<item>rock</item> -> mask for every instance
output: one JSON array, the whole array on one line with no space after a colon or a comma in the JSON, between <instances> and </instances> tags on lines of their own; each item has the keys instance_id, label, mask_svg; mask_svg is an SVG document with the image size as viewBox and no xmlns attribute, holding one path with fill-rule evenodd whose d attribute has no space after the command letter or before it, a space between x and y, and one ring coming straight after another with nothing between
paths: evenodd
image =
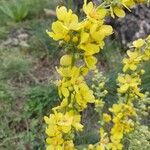
<instances>
[{"instance_id":1,"label":"rock","mask_svg":"<svg viewBox=\"0 0 150 150\"><path fill-rule=\"evenodd\" d=\"M18 37L19 40L27 40L29 36L27 33L21 33L23 34L19 34Z\"/></svg>"},{"instance_id":2,"label":"rock","mask_svg":"<svg viewBox=\"0 0 150 150\"><path fill-rule=\"evenodd\" d=\"M129 43L139 38L144 38L148 35L150 34L150 6L143 5L139 5L131 10L131 12L127 11L126 13L127 13L126 17L122 19L115 19L114 21L112 18L110 22L115 30L115 33L116 37L120 42L124 48L127 48L128 43Z\"/></svg>"},{"instance_id":3,"label":"rock","mask_svg":"<svg viewBox=\"0 0 150 150\"><path fill-rule=\"evenodd\" d=\"M11 38L7 39L7 40L2 42L2 45L6 46L11 44L12 43L12 39Z\"/></svg>"},{"instance_id":4,"label":"rock","mask_svg":"<svg viewBox=\"0 0 150 150\"><path fill-rule=\"evenodd\" d=\"M11 42L12 46L18 46L19 42L20 41L16 38L13 38L12 40L12 44Z\"/></svg>"},{"instance_id":5,"label":"rock","mask_svg":"<svg viewBox=\"0 0 150 150\"><path fill-rule=\"evenodd\" d=\"M18 44L22 47L24 47L29 48L29 44L25 41L22 41Z\"/></svg>"}]
</instances>

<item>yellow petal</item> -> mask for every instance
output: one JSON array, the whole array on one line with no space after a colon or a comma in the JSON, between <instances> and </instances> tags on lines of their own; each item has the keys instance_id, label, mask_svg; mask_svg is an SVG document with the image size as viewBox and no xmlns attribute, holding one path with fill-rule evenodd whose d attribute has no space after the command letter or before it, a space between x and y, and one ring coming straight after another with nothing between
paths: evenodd
<instances>
[{"instance_id":1,"label":"yellow petal","mask_svg":"<svg viewBox=\"0 0 150 150\"><path fill-rule=\"evenodd\" d=\"M57 7L56 9L56 13L58 20L59 20L63 21L67 12L67 11L66 7L62 6L63 7ZM63 14L63 15L62 16L62 14Z\"/></svg>"},{"instance_id":2,"label":"yellow petal","mask_svg":"<svg viewBox=\"0 0 150 150\"><path fill-rule=\"evenodd\" d=\"M64 97L69 97L69 90L66 88L62 87L61 90L62 93Z\"/></svg>"},{"instance_id":3,"label":"yellow petal","mask_svg":"<svg viewBox=\"0 0 150 150\"><path fill-rule=\"evenodd\" d=\"M50 32L46 31L48 35L54 39L55 40L57 40L64 39L68 33L67 27L66 29L63 24L61 22L57 21L53 23L52 26L52 31L54 32Z\"/></svg>"},{"instance_id":4,"label":"yellow petal","mask_svg":"<svg viewBox=\"0 0 150 150\"><path fill-rule=\"evenodd\" d=\"M125 83L126 82L124 78L125 77L123 77L119 75L118 77L118 81L121 83Z\"/></svg>"},{"instance_id":5,"label":"yellow petal","mask_svg":"<svg viewBox=\"0 0 150 150\"><path fill-rule=\"evenodd\" d=\"M60 64L63 66L67 66L71 65L72 61L72 56L70 55L66 55L62 56L60 60Z\"/></svg>"},{"instance_id":6,"label":"yellow petal","mask_svg":"<svg viewBox=\"0 0 150 150\"><path fill-rule=\"evenodd\" d=\"M138 67L134 64L132 64L129 66L132 71L135 71L137 68Z\"/></svg>"},{"instance_id":7,"label":"yellow petal","mask_svg":"<svg viewBox=\"0 0 150 150\"><path fill-rule=\"evenodd\" d=\"M86 54L85 52L85 55L92 55L99 52L100 49L99 46L100 45L89 43L85 44L83 44L79 45L79 48L85 50Z\"/></svg>"},{"instance_id":8,"label":"yellow petal","mask_svg":"<svg viewBox=\"0 0 150 150\"><path fill-rule=\"evenodd\" d=\"M83 32L82 31L81 36L80 44L87 42L89 37L89 34L85 32Z\"/></svg>"},{"instance_id":9,"label":"yellow petal","mask_svg":"<svg viewBox=\"0 0 150 150\"><path fill-rule=\"evenodd\" d=\"M134 40L133 45L134 47L139 48L143 46L145 42L143 39L139 39L135 41Z\"/></svg>"},{"instance_id":10,"label":"yellow petal","mask_svg":"<svg viewBox=\"0 0 150 150\"><path fill-rule=\"evenodd\" d=\"M87 14L88 14L93 10L93 6L94 7L92 2L89 2L87 5L87 0L84 0L83 11Z\"/></svg>"},{"instance_id":11,"label":"yellow petal","mask_svg":"<svg viewBox=\"0 0 150 150\"><path fill-rule=\"evenodd\" d=\"M100 30L101 34L104 34L106 36L111 35L113 32L113 28L109 25L105 25L101 26Z\"/></svg>"},{"instance_id":12,"label":"yellow petal","mask_svg":"<svg viewBox=\"0 0 150 150\"><path fill-rule=\"evenodd\" d=\"M106 15L107 14L107 10L103 8L99 8L97 11L97 12L99 15L99 19L103 19Z\"/></svg>"},{"instance_id":13,"label":"yellow petal","mask_svg":"<svg viewBox=\"0 0 150 150\"><path fill-rule=\"evenodd\" d=\"M96 66L97 60L94 56L90 55L92 56L85 56L84 59L86 64L88 68L93 69L97 68L96 67L95 64Z\"/></svg>"},{"instance_id":14,"label":"yellow petal","mask_svg":"<svg viewBox=\"0 0 150 150\"><path fill-rule=\"evenodd\" d=\"M111 121L111 116L106 113L104 113L103 115L103 119L106 123L107 122Z\"/></svg>"},{"instance_id":15,"label":"yellow petal","mask_svg":"<svg viewBox=\"0 0 150 150\"><path fill-rule=\"evenodd\" d=\"M125 84L121 86L118 90L120 93L124 93L128 90L129 86L128 84Z\"/></svg>"},{"instance_id":16,"label":"yellow petal","mask_svg":"<svg viewBox=\"0 0 150 150\"><path fill-rule=\"evenodd\" d=\"M125 17L125 13L123 9L118 7L114 7L113 10L116 16L120 17L122 17L120 18Z\"/></svg>"}]
</instances>

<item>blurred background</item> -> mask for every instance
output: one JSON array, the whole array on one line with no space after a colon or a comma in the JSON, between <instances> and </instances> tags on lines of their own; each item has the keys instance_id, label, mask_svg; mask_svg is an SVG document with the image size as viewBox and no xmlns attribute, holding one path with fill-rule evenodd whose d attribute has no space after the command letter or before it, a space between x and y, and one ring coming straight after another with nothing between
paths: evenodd
<instances>
[{"instance_id":1,"label":"blurred background","mask_svg":"<svg viewBox=\"0 0 150 150\"><path fill-rule=\"evenodd\" d=\"M43 116L49 113L50 109L58 104L59 100L57 96L57 89L51 82L57 75L54 67L59 64L59 59L61 55L61 49L56 42L49 38L46 33L46 29L50 29L51 24L56 18L55 10L56 6L64 5L79 14L82 13L81 8L84 0L0 0L0 150L44 150L44 142L45 138ZM133 9L132 12L127 11L127 16L123 19L118 19L112 20L111 18L107 18L106 22L114 27L114 34L106 40L106 45L99 55L97 55L98 60L98 67L107 78L107 88L110 92L105 100L110 105L115 101L116 85L116 79L117 73L121 71L121 61L132 41L140 37L145 38L150 32L150 7L145 5L140 5ZM77 135L76 142L79 146L97 141L97 135L93 132L86 132L81 135ZM147 71L142 80L143 83L142 90L150 92L150 63L146 63L144 67ZM94 112L88 111L85 116L87 115L94 114ZM92 122L94 117L87 121L88 123ZM85 130L91 131L89 125ZM102 1L95 0L94 3L99 3Z\"/></svg>"}]
</instances>

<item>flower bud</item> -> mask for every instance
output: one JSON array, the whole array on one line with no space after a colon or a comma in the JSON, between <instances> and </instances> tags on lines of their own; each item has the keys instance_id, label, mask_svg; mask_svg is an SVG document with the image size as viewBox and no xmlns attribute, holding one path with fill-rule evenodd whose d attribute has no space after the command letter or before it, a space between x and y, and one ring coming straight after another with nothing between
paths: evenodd
<instances>
[{"instance_id":1,"label":"flower bud","mask_svg":"<svg viewBox=\"0 0 150 150\"><path fill-rule=\"evenodd\" d=\"M62 56L60 60L60 64L63 66L67 66L71 65L72 61L72 56L70 55L66 55Z\"/></svg>"}]
</instances>

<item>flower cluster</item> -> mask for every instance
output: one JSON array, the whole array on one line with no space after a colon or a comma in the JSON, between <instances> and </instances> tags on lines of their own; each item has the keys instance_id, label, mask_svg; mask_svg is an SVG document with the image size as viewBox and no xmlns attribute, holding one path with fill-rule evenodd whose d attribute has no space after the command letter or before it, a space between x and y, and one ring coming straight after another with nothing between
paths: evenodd
<instances>
[{"instance_id":1,"label":"flower cluster","mask_svg":"<svg viewBox=\"0 0 150 150\"><path fill-rule=\"evenodd\" d=\"M85 0L83 7L86 17L83 21L79 22L78 16L71 11L73 10L67 10L64 6L60 7L57 7L56 12L58 20L52 23L52 31L47 31L48 35L61 44L66 51L67 54L63 55L60 60L60 66L56 68L56 69L60 76L60 80L56 81L56 85L58 86L58 90L59 96L62 102L59 106L53 108L54 113L49 116L44 118L48 126L46 130L46 134L48 135L47 142L49 146L47 148L48 150L59 149L67 149L66 146L71 145L73 150L73 140L75 131L82 131L83 126L80 123L81 119L80 112L86 108L88 103L98 103L93 92L86 83L84 78L90 69L91 70L96 69L96 64L97 60L94 54L98 53L102 49L104 45L104 39L112 33L112 27L109 25L105 25L104 18L106 14L105 9L99 9L91 2L87 4Z\"/></svg>"},{"instance_id":2,"label":"flower cluster","mask_svg":"<svg viewBox=\"0 0 150 150\"><path fill-rule=\"evenodd\" d=\"M73 111L69 111L64 114L59 112L55 112L54 114L50 114L50 116L48 117L45 116L44 118L46 123L48 124L48 127L46 129L46 134L49 136L46 140L49 145L47 148L48 150L55 149L63 150L64 149L73 149L74 147L74 145L72 139L71 141L69 136L72 136L71 132L73 132L73 130L78 131L82 131L83 126L80 124L81 116L79 115L74 114L74 112Z\"/></svg>"},{"instance_id":3,"label":"flower cluster","mask_svg":"<svg viewBox=\"0 0 150 150\"><path fill-rule=\"evenodd\" d=\"M100 141L95 145L91 145L91 143L88 147L89 150L95 150L99 149L106 150L104 149L117 150L122 150L123 146L122 141L125 135L129 134L130 132L134 130L136 122L137 116L137 109L134 105L134 100L144 99L146 95L142 93L139 87L141 84L141 75L145 72L141 67L142 62L149 60L150 60L149 54L150 50L150 36L149 36L145 39L140 39L133 42L133 45L130 50L127 51L127 57L123 59L123 71L124 73L118 75L118 80L117 78L118 86L118 96L119 100L117 104L113 104L113 105L109 110L109 114L107 113L103 113L103 118L102 116L103 122L101 123L100 132ZM131 65L135 62L136 58L139 59L134 65L135 65L134 69L129 67L125 70L124 68ZM107 124L110 124L108 125L113 127L108 131L105 130ZM136 53L137 58L134 55L129 55L131 53ZM130 59L134 56L134 59Z\"/></svg>"},{"instance_id":4,"label":"flower cluster","mask_svg":"<svg viewBox=\"0 0 150 150\"><path fill-rule=\"evenodd\" d=\"M52 23L52 31L47 31L47 34L61 45L65 49L65 54L60 59L60 66L56 67L57 71L61 78L55 82L58 88L58 92L61 102L59 106L53 108L52 112L49 116L45 116L44 119L47 125L46 129L46 133L48 137L46 140L48 145L46 150L74 150L76 149L73 142L75 133L83 130L83 126L81 123L81 112L86 108L89 103L93 103L100 110L99 113L102 113L102 109L104 105L103 99L107 93L104 87L106 79L100 74L96 68L97 58L96 60L95 54L99 52L105 44L103 40L114 32L111 26L105 24L105 17L110 13L113 18L114 14L120 17L124 16L123 7L129 8L140 2L144 2L144 0L114 0L112 1L108 0L97 7L91 2L88 3L84 0L83 11L85 14L85 18L80 22L77 15L73 13L73 11L63 6L56 8L57 20ZM126 134L133 130L134 126L134 121L136 114L132 101L138 97L144 97L144 96L139 87L141 83L140 75L144 73L144 70L140 69L140 65L142 62L150 59L150 35L146 40L140 39L134 42L133 43L133 50L127 52L127 56L123 61L124 66L123 69L123 73L118 75L118 95L120 98L118 103L113 105L109 110L109 113L100 114L101 119L103 120L100 129L100 141L94 145L89 144L88 149L91 150L103 150L107 149L114 150L121 150L123 146L121 142L125 134ZM95 73L92 87L88 86L85 80L85 76L93 69ZM105 129L105 124L110 124L111 128L109 134Z\"/></svg>"},{"instance_id":5,"label":"flower cluster","mask_svg":"<svg viewBox=\"0 0 150 150\"><path fill-rule=\"evenodd\" d=\"M134 108L131 104L120 103L118 104L114 104L112 108L110 108L110 110L113 114L113 118L112 121L114 125L113 126L111 129L111 137L110 135L111 142L108 144L109 148L115 150L113 149L120 150L124 147L123 146L121 143L121 141L123 138L124 134L126 134L132 131L134 127L134 123L132 119L136 114Z\"/></svg>"},{"instance_id":6,"label":"flower cluster","mask_svg":"<svg viewBox=\"0 0 150 150\"><path fill-rule=\"evenodd\" d=\"M97 53L102 49L104 45L104 38L112 34L112 27L109 25L105 25L104 23L104 19L106 15L106 10L102 8L100 9L98 8L91 2L87 4L85 0L85 2L83 6L83 11L85 12L86 16L86 17L83 21L79 22L78 16L71 11L73 10L67 10L64 6L60 7L57 7L56 12L56 13L58 20L52 24L52 30L51 32L47 31L48 35L57 41L59 40L66 48L67 52L75 55L84 59L85 65L87 68L91 69L95 68L95 65L97 61L95 57L92 55Z\"/></svg>"},{"instance_id":7,"label":"flower cluster","mask_svg":"<svg viewBox=\"0 0 150 150\"><path fill-rule=\"evenodd\" d=\"M141 84L141 80L140 76L144 73L144 70L140 68L143 61L150 60L150 56L146 54L150 52L150 36L148 36L145 40L141 39L137 40L133 42L132 51L127 50L127 58L123 58L123 65L124 63L123 69L124 73L118 75L118 80L117 78L118 84L118 90L119 100L120 100L118 104L115 104L109 109L113 116L112 119L113 125L110 132L111 133L110 140L112 142L107 145L113 150L121 150L123 147L121 141L126 134L131 132L134 128L135 124L136 113L134 105L134 101L140 98L143 99L145 96L141 91L139 87Z\"/></svg>"},{"instance_id":8,"label":"flower cluster","mask_svg":"<svg viewBox=\"0 0 150 150\"><path fill-rule=\"evenodd\" d=\"M145 40L141 39L139 39L133 42L132 51L130 50L127 51L127 57L123 59L123 71L124 73L119 75L118 78L118 83L119 85L118 92L122 94L128 94L130 98L132 97L136 98L137 96L141 97L145 97L144 96L140 91L141 91L139 87L141 84L141 80L140 76L146 72L142 69L141 68L141 64L145 61L146 61L150 60L150 36L148 36Z\"/></svg>"}]
</instances>

